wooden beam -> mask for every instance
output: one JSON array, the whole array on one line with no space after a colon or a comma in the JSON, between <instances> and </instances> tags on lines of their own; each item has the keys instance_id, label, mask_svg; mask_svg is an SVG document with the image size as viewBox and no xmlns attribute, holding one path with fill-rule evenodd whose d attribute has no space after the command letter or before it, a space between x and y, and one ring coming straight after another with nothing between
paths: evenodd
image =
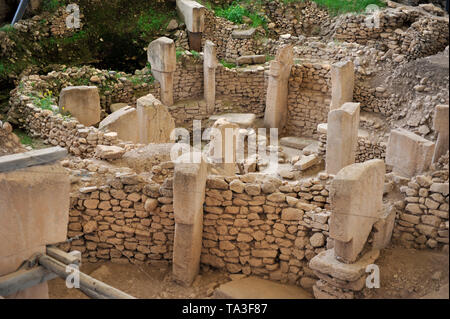
<instances>
[{"instance_id":1,"label":"wooden beam","mask_svg":"<svg viewBox=\"0 0 450 319\"><path fill-rule=\"evenodd\" d=\"M136 298L121 291L85 274L79 271L80 281L80 286L92 292L97 294L102 295L109 299L134 299ZM66 265L55 259L49 256L45 255L41 255L38 259L39 264L45 267L49 271L53 272L62 278L66 279L71 273L66 272Z\"/></svg>"},{"instance_id":2,"label":"wooden beam","mask_svg":"<svg viewBox=\"0 0 450 319\"><path fill-rule=\"evenodd\" d=\"M46 249L46 254L55 259L67 265L74 264L81 265L81 255L80 253L74 254L65 252L62 250L54 246L47 246Z\"/></svg>"},{"instance_id":3,"label":"wooden beam","mask_svg":"<svg viewBox=\"0 0 450 319\"><path fill-rule=\"evenodd\" d=\"M0 296L8 296L16 293L24 289L29 288L47 281L58 277L57 275L48 270L41 266L27 270L23 269L0 277Z\"/></svg>"}]
</instances>

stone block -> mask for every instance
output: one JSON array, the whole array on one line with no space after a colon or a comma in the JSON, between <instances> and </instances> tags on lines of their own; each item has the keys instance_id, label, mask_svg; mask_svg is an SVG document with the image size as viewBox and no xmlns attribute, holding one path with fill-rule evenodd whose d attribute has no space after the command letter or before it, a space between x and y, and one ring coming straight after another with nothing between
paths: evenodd
<instances>
[{"instance_id":1,"label":"stone block","mask_svg":"<svg viewBox=\"0 0 450 319\"><path fill-rule=\"evenodd\" d=\"M82 124L86 126L91 126L100 122L100 118L101 110L99 93L97 87L93 86L69 86L61 90L59 100L59 111L63 114L69 114L77 119Z\"/></svg>"},{"instance_id":2,"label":"stone block","mask_svg":"<svg viewBox=\"0 0 450 319\"><path fill-rule=\"evenodd\" d=\"M386 152L386 164L393 166L393 173L409 178L426 171L431 164L435 147L434 143L425 139L420 136L408 131L404 129L395 129L391 131Z\"/></svg>"},{"instance_id":3,"label":"stone block","mask_svg":"<svg viewBox=\"0 0 450 319\"><path fill-rule=\"evenodd\" d=\"M135 108L127 106L116 111L109 115L103 120L99 123L99 129L104 130L108 130L117 133L118 138L124 141L130 141L134 143L139 143L138 126L138 121L137 112Z\"/></svg>"},{"instance_id":4,"label":"stone block","mask_svg":"<svg viewBox=\"0 0 450 319\"><path fill-rule=\"evenodd\" d=\"M380 253L379 250L372 250L363 255L357 262L349 264L341 262L336 259L335 251L333 248L320 253L309 261L309 268L337 279L349 282L354 282L360 279L365 273L367 266L374 263L378 258Z\"/></svg>"},{"instance_id":5,"label":"stone block","mask_svg":"<svg viewBox=\"0 0 450 319\"><path fill-rule=\"evenodd\" d=\"M205 24L205 7L199 3L195 1L187 0L177 0L176 3L177 11L180 17L186 25L186 27L189 32L198 33L204 32Z\"/></svg>"}]
</instances>

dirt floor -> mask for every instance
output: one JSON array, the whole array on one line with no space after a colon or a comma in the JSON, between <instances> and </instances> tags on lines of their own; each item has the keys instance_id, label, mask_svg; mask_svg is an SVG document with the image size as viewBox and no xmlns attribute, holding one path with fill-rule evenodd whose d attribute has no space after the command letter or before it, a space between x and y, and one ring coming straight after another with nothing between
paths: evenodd
<instances>
[{"instance_id":1,"label":"dirt floor","mask_svg":"<svg viewBox=\"0 0 450 319\"><path fill-rule=\"evenodd\" d=\"M380 289L365 289L364 298L392 299L419 298L425 297L430 298L449 298L448 284L449 280L449 255L440 252L422 251L395 247L383 250L380 257L376 263L380 269L381 285ZM165 298L178 299L211 298L214 291L220 284L230 281L229 276L217 270L203 269L191 287L184 287L177 284L173 281L170 267L158 267L147 265L143 266L115 264L108 262L103 262L94 264L86 263L82 265L81 270L93 277L134 296L138 298ZM50 298L58 299L77 298L87 299L86 295L75 289L67 289L62 279L56 279L49 282Z\"/></svg>"}]
</instances>

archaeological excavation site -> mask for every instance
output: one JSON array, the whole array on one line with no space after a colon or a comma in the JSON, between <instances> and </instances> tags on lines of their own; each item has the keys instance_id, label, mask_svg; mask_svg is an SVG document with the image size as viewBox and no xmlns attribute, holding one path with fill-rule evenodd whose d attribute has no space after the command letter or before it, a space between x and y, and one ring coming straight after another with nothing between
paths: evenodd
<instances>
[{"instance_id":1,"label":"archaeological excavation site","mask_svg":"<svg viewBox=\"0 0 450 319\"><path fill-rule=\"evenodd\" d=\"M262 300L245 306L247 313L262 315L264 299L309 299L392 299L449 299L449 26L448 1L390 0L51 0L0 0L0 307L14 299L165 299L190 300L179 313L215 313L212 308L195 308L204 298L223 303L223 312L234 313L224 302L243 299Z\"/></svg>"}]
</instances>

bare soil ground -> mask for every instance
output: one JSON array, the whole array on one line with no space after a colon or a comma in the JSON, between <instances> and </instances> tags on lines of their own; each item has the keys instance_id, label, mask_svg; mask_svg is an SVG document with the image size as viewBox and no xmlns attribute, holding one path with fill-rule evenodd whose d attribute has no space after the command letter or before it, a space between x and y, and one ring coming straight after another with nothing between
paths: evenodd
<instances>
[{"instance_id":1,"label":"bare soil ground","mask_svg":"<svg viewBox=\"0 0 450 319\"><path fill-rule=\"evenodd\" d=\"M430 298L448 298L449 266L448 254L439 252L414 250L396 247L383 250L381 256L376 262L380 269L381 285L379 289L366 290L363 298L394 299L419 298L426 296ZM180 298L184 299L205 298L210 298L215 288L221 284L230 281L229 275L217 270L203 270L191 287L184 287L174 282L171 273L171 267L159 267L147 265L143 266L114 264L110 262L103 262L95 264L85 263L80 269L91 276L138 298ZM50 298L58 299L89 298L76 289L67 289L63 280L58 278L49 282Z\"/></svg>"}]
</instances>

